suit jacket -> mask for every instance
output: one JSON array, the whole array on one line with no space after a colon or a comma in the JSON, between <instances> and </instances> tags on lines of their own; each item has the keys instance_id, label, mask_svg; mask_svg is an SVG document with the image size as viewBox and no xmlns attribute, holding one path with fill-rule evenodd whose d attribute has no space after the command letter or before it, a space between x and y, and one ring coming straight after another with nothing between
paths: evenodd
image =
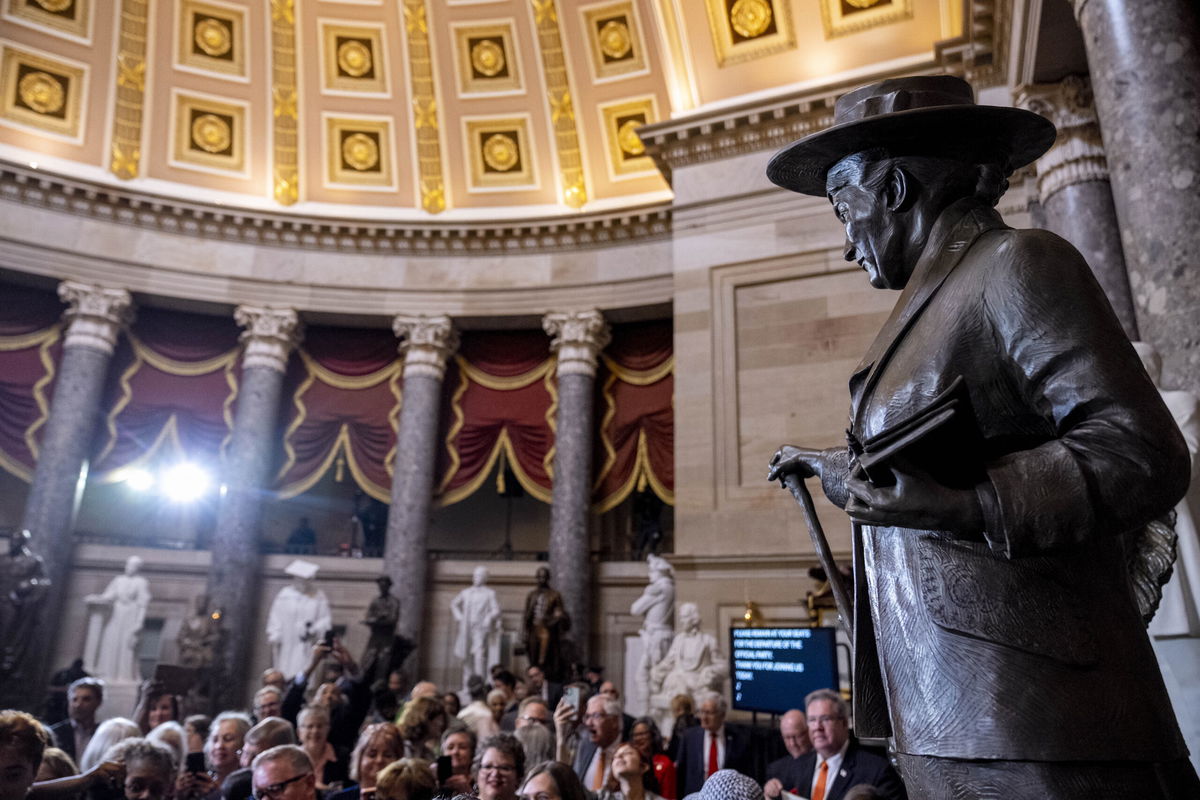
<instances>
[{"instance_id":1,"label":"suit jacket","mask_svg":"<svg viewBox=\"0 0 1200 800\"><path fill-rule=\"evenodd\" d=\"M802 784L800 778L800 771L804 762L804 756L798 757L793 757L789 754L770 763L766 766L764 783L772 779L778 779L785 790L794 793L807 794L807 784ZM799 790L802 785L806 787L803 793ZM811 780L811 764L808 770Z\"/></svg>"},{"instance_id":2,"label":"suit jacket","mask_svg":"<svg viewBox=\"0 0 1200 800\"><path fill-rule=\"evenodd\" d=\"M967 759L1170 761L1187 755L1131 591L1123 537L1170 509L1187 489L1188 455L1181 436L1083 258L1068 243L1047 231L1009 229L992 209L968 198L943 211L894 310L850 380L852 433L862 441L907 416L963 377L982 442L978 452L946 452L947 461L964 470L979 469L975 490L983 512L983 531L949 532L865 526L855 536L855 725L858 736L893 736L899 753ZM841 450L842 468L828 470L823 482L832 501L845 505L846 454Z\"/></svg>"},{"instance_id":3,"label":"suit jacket","mask_svg":"<svg viewBox=\"0 0 1200 800\"><path fill-rule=\"evenodd\" d=\"M79 754L75 754L75 744L74 731L70 719L64 719L48 727L53 737L56 746L71 756L72 760L77 762Z\"/></svg>"},{"instance_id":4,"label":"suit jacket","mask_svg":"<svg viewBox=\"0 0 1200 800\"><path fill-rule=\"evenodd\" d=\"M837 774L827 786L825 800L842 800L849 788L863 783L872 785L888 800L906 800L907 796L905 788L898 774L882 756L861 749L855 742L851 740ZM806 798L810 796L818 754L814 750L797 759L789 759L796 762L793 777L796 782L794 790L784 781L784 788Z\"/></svg>"},{"instance_id":5,"label":"suit jacket","mask_svg":"<svg viewBox=\"0 0 1200 800\"><path fill-rule=\"evenodd\" d=\"M700 790L706 780L707 754L704 750L705 732L702 726L686 729L681 739L679 756L676 762L677 781L679 782L679 796L684 797ZM736 770L748 775L751 761L750 754L749 737L743 729L726 724L724 728L725 746L725 757L721 768Z\"/></svg>"}]
</instances>

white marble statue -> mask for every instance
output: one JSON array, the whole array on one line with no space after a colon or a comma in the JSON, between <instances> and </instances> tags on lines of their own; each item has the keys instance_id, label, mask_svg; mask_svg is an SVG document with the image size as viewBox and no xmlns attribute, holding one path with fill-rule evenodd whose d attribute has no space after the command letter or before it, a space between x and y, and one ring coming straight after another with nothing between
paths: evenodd
<instances>
[{"instance_id":1,"label":"white marble statue","mask_svg":"<svg viewBox=\"0 0 1200 800\"><path fill-rule=\"evenodd\" d=\"M330 605L324 592L316 587L314 581L318 565L297 558L284 571L293 577L293 582L279 591L271 605L268 617L267 636L272 648L273 665L290 679L308 667L313 646L332 626Z\"/></svg>"},{"instance_id":2,"label":"white marble statue","mask_svg":"<svg viewBox=\"0 0 1200 800\"><path fill-rule=\"evenodd\" d=\"M472 674L487 678L488 665L498 660L501 610L495 591L486 585L489 571L481 566L475 569L473 576L473 585L461 591L452 601L451 612L458 626L454 647L454 657L463 663L463 682L464 688Z\"/></svg>"},{"instance_id":3,"label":"white marble statue","mask_svg":"<svg viewBox=\"0 0 1200 800\"><path fill-rule=\"evenodd\" d=\"M729 674L727 659L720 652L715 637L700 630L701 617L696 604L688 602L679 606L677 620L680 632L675 635L666 654L651 670L650 699L651 714L658 720L660 731L672 731L674 722L670 709L671 700L675 695L684 694L694 697L701 691L710 690L723 693Z\"/></svg>"},{"instance_id":4,"label":"white marble statue","mask_svg":"<svg viewBox=\"0 0 1200 800\"><path fill-rule=\"evenodd\" d=\"M1177 554L1171 578L1164 587L1160 606L1149 626L1149 632L1155 636L1200 636L1200 500L1200 398L1188 391L1168 390L1160 388L1160 394L1182 432L1191 456L1191 481L1187 495L1176 505ZM1158 385L1161 378L1161 360L1153 345L1135 341L1134 346L1153 381Z\"/></svg>"},{"instance_id":5,"label":"white marble statue","mask_svg":"<svg viewBox=\"0 0 1200 800\"><path fill-rule=\"evenodd\" d=\"M126 562L124 573L113 578L101 594L90 594L84 598L90 610L84 653L85 669L90 673L114 683L128 683L140 680L135 654L151 595L146 578L140 574L144 560L137 556L131 556Z\"/></svg>"},{"instance_id":6,"label":"white marble statue","mask_svg":"<svg viewBox=\"0 0 1200 800\"><path fill-rule=\"evenodd\" d=\"M667 654L673 635L673 617L675 598L674 568L664 559L652 554L647 559L649 582L642 594L631 606L631 614L643 617L640 635L642 650L635 677L638 705L642 709L650 708L651 671Z\"/></svg>"}]
</instances>

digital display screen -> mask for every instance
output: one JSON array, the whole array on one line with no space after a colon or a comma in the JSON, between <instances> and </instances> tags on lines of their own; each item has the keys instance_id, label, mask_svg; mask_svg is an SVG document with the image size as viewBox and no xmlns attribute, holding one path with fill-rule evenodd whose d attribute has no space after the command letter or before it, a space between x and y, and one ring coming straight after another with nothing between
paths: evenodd
<instances>
[{"instance_id":1,"label":"digital display screen","mask_svg":"<svg viewBox=\"0 0 1200 800\"><path fill-rule=\"evenodd\" d=\"M732 693L734 709L779 713L795 708L803 709L805 695L817 689L839 689L835 629L827 627L730 628Z\"/></svg>"}]
</instances>

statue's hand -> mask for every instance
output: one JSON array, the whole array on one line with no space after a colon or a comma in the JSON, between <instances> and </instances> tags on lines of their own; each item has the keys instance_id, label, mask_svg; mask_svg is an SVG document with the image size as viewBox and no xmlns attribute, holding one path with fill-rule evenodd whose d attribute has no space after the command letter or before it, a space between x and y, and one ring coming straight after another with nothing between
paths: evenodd
<instances>
[{"instance_id":1,"label":"statue's hand","mask_svg":"<svg viewBox=\"0 0 1200 800\"><path fill-rule=\"evenodd\" d=\"M823 470L823 454L821 450L799 447L785 444L780 447L773 456L769 463L768 481L781 480L787 475L794 474L802 478L820 476Z\"/></svg>"},{"instance_id":2,"label":"statue's hand","mask_svg":"<svg viewBox=\"0 0 1200 800\"><path fill-rule=\"evenodd\" d=\"M900 460L891 468L896 480L893 486L877 487L868 482L858 468L847 479L846 487L851 497L844 510L855 520L864 524L952 532L968 538L977 538L983 527L983 515L976 493L971 489L954 489L940 484L927 473L910 463Z\"/></svg>"}]
</instances>

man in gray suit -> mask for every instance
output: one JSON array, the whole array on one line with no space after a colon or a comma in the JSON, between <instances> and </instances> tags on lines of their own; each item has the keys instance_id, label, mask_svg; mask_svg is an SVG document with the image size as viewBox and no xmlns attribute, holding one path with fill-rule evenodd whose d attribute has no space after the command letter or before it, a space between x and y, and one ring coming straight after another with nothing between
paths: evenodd
<instances>
[{"instance_id":1,"label":"man in gray suit","mask_svg":"<svg viewBox=\"0 0 1200 800\"><path fill-rule=\"evenodd\" d=\"M603 787L612 773L612 759L621 741L621 733L623 709L620 701L608 695L598 694L588 700L582 719L583 727L579 730L579 721L573 707L564 700L559 704L554 716L557 738L557 760L566 763L570 763L586 789L595 792ZM569 754L573 746L574 758Z\"/></svg>"}]
</instances>

